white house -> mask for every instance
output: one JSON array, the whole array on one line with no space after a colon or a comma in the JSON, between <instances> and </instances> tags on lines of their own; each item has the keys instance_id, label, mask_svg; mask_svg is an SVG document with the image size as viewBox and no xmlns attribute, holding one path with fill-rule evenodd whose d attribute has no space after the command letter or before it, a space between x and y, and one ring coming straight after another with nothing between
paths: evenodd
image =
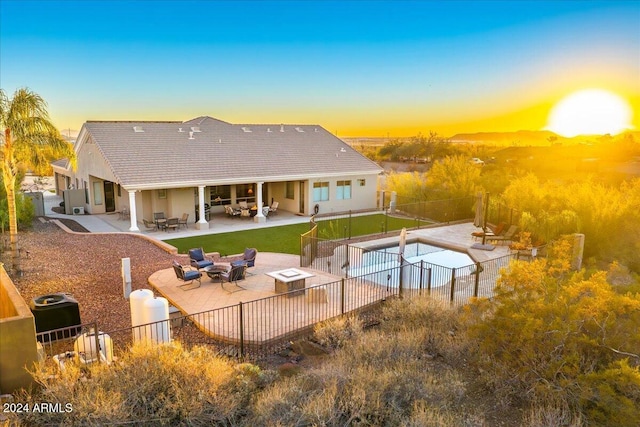
<instances>
[{"instance_id":1,"label":"white house","mask_svg":"<svg viewBox=\"0 0 640 427\"><path fill-rule=\"evenodd\" d=\"M181 216L184 212L198 218L197 228L209 228L204 212L207 203L213 212L224 212L224 205L233 205L245 200L249 205L266 206L278 200L280 209L303 215L313 214L315 210L327 212L376 207L377 178L382 168L318 125L262 124L232 124L209 117L199 117L185 122L86 121L76 139L77 170L73 171L67 161L53 162L58 192L70 188L85 189L84 212L95 214L119 211L125 208L130 211L131 230L136 231L143 218L151 220L154 212L164 212L169 216ZM263 213L259 210L253 221L264 221Z\"/></svg>"}]
</instances>

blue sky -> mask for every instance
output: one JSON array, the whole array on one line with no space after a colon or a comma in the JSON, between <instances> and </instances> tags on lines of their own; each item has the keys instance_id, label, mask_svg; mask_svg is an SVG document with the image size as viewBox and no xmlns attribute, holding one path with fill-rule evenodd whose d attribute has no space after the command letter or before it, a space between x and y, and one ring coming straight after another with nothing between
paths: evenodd
<instances>
[{"instance_id":1,"label":"blue sky","mask_svg":"<svg viewBox=\"0 0 640 427\"><path fill-rule=\"evenodd\" d=\"M459 132L543 129L550 109L561 98L577 90L595 87L611 91L626 99L637 112L640 104L640 1L605 2L589 1L497 1L325 2L303 1L278 2L164 1L25 1L3 0L0 4L0 84L9 95L18 87L29 87L47 99L52 120L62 129L79 129L85 120L185 120L205 114L234 123L316 123L341 136L411 135L432 130L447 135ZM640 126L636 112L633 124Z\"/></svg>"}]
</instances>

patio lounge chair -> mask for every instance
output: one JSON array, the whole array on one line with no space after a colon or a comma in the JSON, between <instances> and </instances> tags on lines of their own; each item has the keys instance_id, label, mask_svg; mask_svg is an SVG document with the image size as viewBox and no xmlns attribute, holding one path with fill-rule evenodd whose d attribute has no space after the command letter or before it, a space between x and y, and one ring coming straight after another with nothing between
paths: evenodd
<instances>
[{"instance_id":1,"label":"patio lounge chair","mask_svg":"<svg viewBox=\"0 0 640 427\"><path fill-rule=\"evenodd\" d=\"M243 260L241 260L245 262L247 268L252 267L254 267L257 254L257 249L253 248L246 248L243 255Z\"/></svg>"},{"instance_id":2,"label":"patio lounge chair","mask_svg":"<svg viewBox=\"0 0 640 427\"><path fill-rule=\"evenodd\" d=\"M176 217L171 218L167 219L165 226L165 229L166 231L175 230L177 231L179 226L179 219Z\"/></svg>"},{"instance_id":3,"label":"patio lounge chair","mask_svg":"<svg viewBox=\"0 0 640 427\"><path fill-rule=\"evenodd\" d=\"M187 223L189 215L188 213L183 213L182 217L178 220L178 229L180 226L184 226L186 230L187 227L188 229L188 223Z\"/></svg>"},{"instance_id":4,"label":"patio lounge chair","mask_svg":"<svg viewBox=\"0 0 640 427\"><path fill-rule=\"evenodd\" d=\"M189 267L185 271L185 267L180 264L174 260L172 264L177 278L184 282L183 284L179 285L179 287L187 286L192 284L194 280L198 280L198 284L197 288L201 286L201 278L202 274L199 270L194 270ZM190 289L195 289L194 287Z\"/></svg>"},{"instance_id":5,"label":"patio lounge chair","mask_svg":"<svg viewBox=\"0 0 640 427\"><path fill-rule=\"evenodd\" d=\"M241 210L239 209L235 209L228 205L225 205L224 210L225 208L225 213L232 217L239 216L241 215Z\"/></svg>"},{"instance_id":6,"label":"patio lounge chair","mask_svg":"<svg viewBox=\"0 0 640 427\"><path fill-rule=\"evenodd\" d=\"M156 231L157 231L157 224L154 222L143 219L143 222L147 230Z\"/></svg>"},{"instance_id":7,"label":"patio lounge chair","mask_svg":"<svg viewBox=\"0 0 640 427\"><path fill-rule=\"evenodd\" d=\"M277 214L277 210L279 205L279 202L275 200L269 208L269 213L273 215Z\"/></svg>"},{"instance_id":8,"label":"patio lounge chair","mask_svg":"<svg viewBox=\"0 0 640 427\"><path fill-rule=\"evenodd\" d=\"M198 270L209 266L213 266L214 264L213 260L206 256L202 248L194 248L189 250L190 265L198 269Z\"/></svg>"},{"instance_id":9,"label":"patio lounge chair","mask_svg":"<svg viewBox=\"0 0 640 427\"><path fill-rule=\"evenodd\" d=\"M152 215L154 215L154 222L156 223L157 229L165 229L166 223L166 218L164 212L156 212Z\"/></svg>"},{"instance_id":10,"label":"patio lounge chair","mask_svg":"<svg viewBox=\"0 0 640 427\"><path fill-rule=\"evenodd\" d=\"M226 272L220 273L221 287L226 290L224 287L225 282L229 283L232 282L239 288L241 288L237 290L243 290L243 288L237 284L237 280L243 280L245 277L245 272L247 267L245 263L237 262L231 264L231 268Z\"/></svg>"},{"instance_id":11,"label":"patio lounge chair","mask_svg":"<svg viewBox=\"0 0 640 427\"><path fill-rule=\"evenodd\" d=\"M498 242L509 241L513 240L515 234L516 234L517 230L517 226L515 225L511 225L505 233L500 235L490 236L491 235L486 236L486 239L490 241L494 241Z\"/></svg>"}]
</instances>

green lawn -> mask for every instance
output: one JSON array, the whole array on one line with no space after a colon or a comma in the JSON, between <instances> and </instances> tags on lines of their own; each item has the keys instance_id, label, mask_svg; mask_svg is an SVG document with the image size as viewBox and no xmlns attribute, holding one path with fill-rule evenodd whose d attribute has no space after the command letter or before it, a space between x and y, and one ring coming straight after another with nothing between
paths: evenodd
<instances>
[{"instance_id":1,"label":"green lawn","mask_svg":"<svg viewBox=\"0 0 640 427\"><path fill-rule=\"evenodd\" d=\"M188 249L196 247L203 247L206 252L219 252L222 256L242 253L246 247L255 247L258 251L296 254L300 254L300 235L309 230L309 223L304 223L284 226L270 227L225 233L198 236L176 239L166 240L167 243L176 247L180 253L187 253ZM318 221L320 237L336 239L348 236L349 224L351 228L351 237L379 233L386 227L387 231L399 230L403 227L412 228L418 225L417 220L391 217L385 217L383 213L374 215L358 216L346 219ZM421 227L430 223L420 222ZM345 233L344 226L348 226Z\"/></svg>"}]
</instances>

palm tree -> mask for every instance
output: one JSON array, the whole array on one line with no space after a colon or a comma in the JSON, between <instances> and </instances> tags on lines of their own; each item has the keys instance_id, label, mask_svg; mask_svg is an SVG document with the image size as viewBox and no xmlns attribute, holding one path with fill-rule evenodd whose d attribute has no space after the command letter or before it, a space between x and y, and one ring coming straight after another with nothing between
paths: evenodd
<instances>
[{"instance_id":1,"label":"palm tree","mask_svg":"<svg viewBox=\"0 0 640 427\"><path fill-rule=\"evenodd\" d=\"M49 120L46 103L42 97L26 88L17 89L10 101L4 91L0 88L0 127L3 131L0 147L0 156L2 176L7 196L8 205L10 240L13 270L17 275L21 275L20 255L18 248L18 234L16 208L16 178L21 169L37 169L50 162L46 155L47 151L52 149L63 156L68 157L75 167L75 153L71 144L65 141L53 124Z\"/></svg>"}]
</instances>

